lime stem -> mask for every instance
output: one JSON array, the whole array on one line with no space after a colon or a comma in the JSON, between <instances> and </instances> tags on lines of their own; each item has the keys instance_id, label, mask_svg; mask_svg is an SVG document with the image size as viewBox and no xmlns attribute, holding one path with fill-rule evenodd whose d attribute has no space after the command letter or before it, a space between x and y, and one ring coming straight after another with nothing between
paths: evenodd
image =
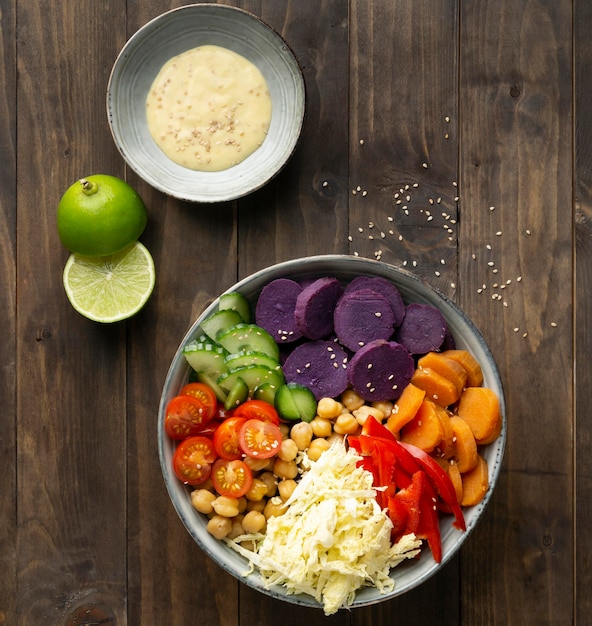
<instances>
[{"instance_id":1,"label":"lime stem","mask_svg":"<svg viewBox=\"0 0 592 626\"><path fill-rule=\"evenodd\" d=\"M98 187L97 183L88 180L83 178L78 181L81 183L83 190L84 195L93 195L98 191Z\"/></svg>"}]
</instances>

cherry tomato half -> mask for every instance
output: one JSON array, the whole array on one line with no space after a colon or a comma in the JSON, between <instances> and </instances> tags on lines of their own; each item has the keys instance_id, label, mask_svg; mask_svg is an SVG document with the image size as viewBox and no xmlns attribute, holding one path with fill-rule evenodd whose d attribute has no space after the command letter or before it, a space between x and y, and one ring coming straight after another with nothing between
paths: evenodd
<instances>
[{"instance_id":1,"label":"cherry tomato half","mask_svg":"<svg viewBox=\"0 0 592 626\"><path fill-rule=\"evenodd\" d=\"M242 426L247 420L242 417L229 417L219 424L213 436L213 445L218 456L225 460L231 460L240 459L243 453L240 446L239 439L239 433Z\"/></svg>"},{"instance_id":2,"label":"cherry tomato half","mask_svg":"<svg viewBox=\"0 0 592 626\"><path fill-rule=\"evenodd\" d=\"M239 498L245 494L251 487L253 480L252 472L248 466L241 460L230 460L218 459L213 465L211 473L211 479L214 487L219 494L226 497Z\"/></svg>"},{"instance_id":3,"label":"cherry tomato half","mask_svg":"<svg viewBox=\"0 0 592 626\"><path fill-rule=\"evenodd\" d=\"M255 458L266 459L275 456L279 452L282 440L282 434L278 425L257 419L249 419L241 426L239 434L239 443L242 450L246 455Z\"/></svg>"},{"instance_id":4,"label":"cherry tomato half","mask_svg":"<svg viewBox=\"0 0 592 626\"><path fill-rule=\"evenodd\" d=\"M270 422L279 426L280 420L279 415L274 406L262 400L251 399L246 401L234 409L233 415L243 417L247 419L257 419L266 422Z\"/></svg>"},{"instance_id":5,"label":"cherry tomato half","mask_svg":"<svg viewBox=\"0 0 592 626\"><path fill-rule=\"evenodd\" d=\"M217 457L212 441L206 437L200 436L194 436L183 440L177 447L173 456L173 467L176 475L184 484L195 485L200 484L209 478L212 469L212 465Z\"/></svg>"},{"instance_id":6,"label":"cherry tomato half","mask_svg":"<svg viewBox=\"0 0 592 626\"><path fill-rule=\"evenodd\" d=\"M218 402L215 393L209 386L204 383L198 382L192 382L185 385L180 391L179 395L188 395L197 398L205 407L207 418L208 421L213 418L218 408Z\"/></svg>"},{"instance_id":7,"label":"cherry tomato half","mask_svg":"<svg viewBox=\"0 0 592 626\"><path fill-rule=\"evenodd\" d=\"M211 420L207 416L207 410L199 399L195 397L187 395L179 395L171 399L167 405L164 424L167 435L174 439L183 439L189 436L199 434L205 424Z\"/></svg>"}]
</instances>

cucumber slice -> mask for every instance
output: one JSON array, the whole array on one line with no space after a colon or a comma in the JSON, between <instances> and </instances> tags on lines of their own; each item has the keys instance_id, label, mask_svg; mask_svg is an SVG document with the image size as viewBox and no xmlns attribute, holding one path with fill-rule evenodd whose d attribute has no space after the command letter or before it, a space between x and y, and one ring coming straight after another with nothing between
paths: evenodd
<instances>
[{"instance_id":1,"label":"cucumber slice","mask_svg":"<svg viewBox=\"0 0 592 626\"><path fill-rule=\"evenodd\" d=\"M277 389L278 388L270 383L263 383L254 389L253 394L253 399L261 400L267 402L273 406Z\"/></svg>"},{"instance_id":2,"label":"cucumber slice","mask_svg":"<svg viewBox=\"0 0 592 626\"><path fill-rule=\"evenodd\" d=\"M227 392L218 385L215 378L214 378L209 374L203 371L195 372L195 377L197 381L201 382L209 386L214 392L219 402L225 403L227 396Z\"/></svg>"},{"instance_id":3,"label":"cucumber slice","mask_svg":"<svg viewBox=\"0 0 592 626\"><path fill-rule=\"evenodd\" d=\"M316 397L308 387L295 383L288 383L278 388L275 395L274 405L279 414L283 419L291 421L301 420L307 422L312 421L316 415L317 405Z\"/></svg>"},{"instance_id":4,"label":"cucumber slice","mask_svg":"<svg viewBox=\"0 0 592 626\"><path fill-rule=\"evenodd\" d=\"M277 388L284 384L283 374L279 371L270 369L262 365L247 365L222 374L216 382L225 390L230 391L238 378L242 378L247 385L251 395L257 387L264 383L269 383Z\"/></svg>"},{"instance_id":5,"label":"cucumber slice","mask_svg":"<svg viewBox=\"0 0 592 626\"><path fill-rule=\"evenodd\" d=\"M226 358L225 362L229 370L232 370L242 366L258 364L263 365L272 369L277 369L281 367L277 360L262 352L244 350L236 354L229 354Z\"/></svg>"},{"instance_id":6,"label":"cucumber slice","mask_svg":"<svg viewBox=\"0 0 592 626\"><path fill-rule=\"evenodd\" d=\"M225 409L230 410L245 402L248 398L249 392L249 388L246 382L242 378L238 377L230 389L224 403Z\"/></svg>"},{"instance_id":7,"label":"cucumber slice","mask_svg":"<svg viewBox=\"0 0 592 626\"><path fill-rule=\"evenodd\" d=\"M217 337L224 332L242 322L242 319L238 312L233 310L227 309L229 310L220 310L207 317L201 324L202 331L213 341L217 343Z\"/></svg>"},{"instance_id":8,"label":"cucumber slice","mask_svg":"<svg viewBox=\"0 0 592 626\"><path fill-rule=\"evenodd\" d=\"M183 349L183 353L190 366L197 372L203 372L217 381L220 376L228 371L225 361L227 353L223 348L211 344L190 342Z\"/></svg>"},{"instance_id":9,"label":"cucumber slice","mask_svg":"<svg viewBox=\"0 0 592 626\"><path fill-rule=\"evenodd\" d=\"M244 295L239 292L232 292L221 295L219 299L219 310L225 310L229 309L238 312L241 318L244 323L251 323L252 312L250 304Z\"/></svg>"},{"instance_id":10,"label":"cucumber slice","mask_svg":"<svg viewBox=\"0 0 592 626\"><path fill-rule=\"evenodd\" d=\"M261 352L271 357L276 361L279 361L279 347L271 335L264 329L254 324L248 324L240 323L217 336L217 342L230 353L238 353L242 351L250 351Z\"/></svg>"}]
</instances>

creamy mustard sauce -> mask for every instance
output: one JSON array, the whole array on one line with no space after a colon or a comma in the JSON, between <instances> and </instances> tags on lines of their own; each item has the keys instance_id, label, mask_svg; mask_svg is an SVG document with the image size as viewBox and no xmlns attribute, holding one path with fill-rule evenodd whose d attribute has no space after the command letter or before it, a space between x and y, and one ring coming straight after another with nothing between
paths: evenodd
<instances>
[{"instance_id":1,"label":"creamy mustard sauce","mask_svg":"<svg viewBox=\"0 0 592 626\"><path fill-rule=\"evenodd\" d=\"M172 160L180 165L194 170L209 171L220 171L238 164L255 151L263 143L270 125L272 104L266 82L260 71L249 61L233 51L215 45L206 45L187 51L169 60L162 68L153 83L146 100L146 112L149 131L159 148Z\"/></svg>"}]
</instances>

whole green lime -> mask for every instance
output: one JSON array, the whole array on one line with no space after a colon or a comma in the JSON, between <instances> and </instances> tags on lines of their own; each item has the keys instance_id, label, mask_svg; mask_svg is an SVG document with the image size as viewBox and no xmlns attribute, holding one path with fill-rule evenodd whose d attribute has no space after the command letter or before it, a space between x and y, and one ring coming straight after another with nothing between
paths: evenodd
<instances>
[{"instance_id":1,"label":"whole green lime","mask_svg":"<svg viewBox=\"0 0 592 626\"><path fill-rule=\"evenodd\" d=\"M104 256L120 252L137 240L142 233L147 223L147 212L145 204L134 189L124 181L114 176L97 174L76 181L65 192L59 202L57 212L57 224L60 240L67 249L74 253L86 256Z\"/></svg>"}]
</instances>

